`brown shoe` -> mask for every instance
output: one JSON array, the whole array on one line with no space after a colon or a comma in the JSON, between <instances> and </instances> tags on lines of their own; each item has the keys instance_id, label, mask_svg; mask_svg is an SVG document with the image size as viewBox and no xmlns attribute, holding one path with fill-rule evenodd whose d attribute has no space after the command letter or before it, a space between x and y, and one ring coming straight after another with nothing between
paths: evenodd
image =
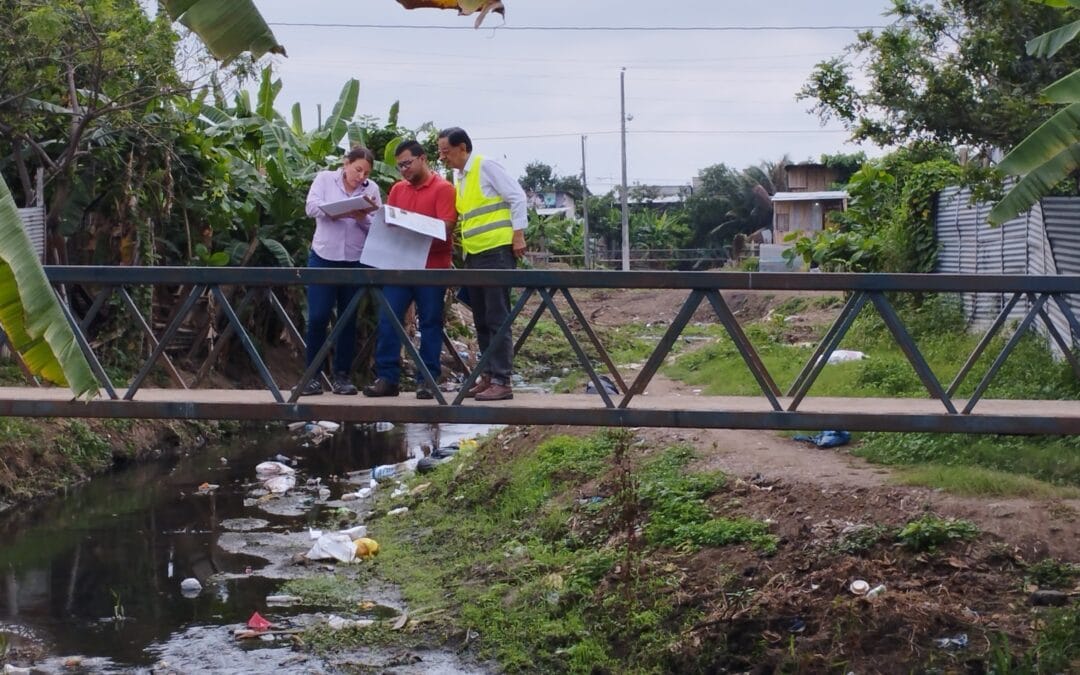
<instances>
[{"instance_id":1,"label":"brown shoe","mask_svg":"<svg viewBox=\"0 0 1080 675\"><path fill-rule=\"evenodd\" d=\"M492 383L485 389L474 396L477 401L491 401L508 400L513 398L512 388L508 385Z\"/></svg>"},{"instance_id":2,"label":"brown shoe","mask_svg":"<svg viewBox=\"0 0 1080 675\"><path fill-rule=\"evenodd\" d=\"M470 389L465 393L465 398L474 398L475 396L489 387L491 383L489 375L481 375Z\"/></svg>"}]
</instances>

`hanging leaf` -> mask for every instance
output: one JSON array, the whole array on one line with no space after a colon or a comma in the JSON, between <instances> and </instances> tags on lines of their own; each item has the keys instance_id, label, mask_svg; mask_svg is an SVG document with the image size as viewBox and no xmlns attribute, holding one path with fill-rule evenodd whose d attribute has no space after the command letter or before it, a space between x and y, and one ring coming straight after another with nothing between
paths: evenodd
<instances>
[{"instance_id":1,"label":"hanging leaf","mask_svg":"<svg viewBox=\"0 0 1080 675\"><path fill-rule=\"evenodd\" d=\"M228 63L244 52L250 52L255 60L267 53L286 55L284 47L278 43L269 27L251 0L161 0L170 17L184 25L197 35L216 58Z\"/></svg>"},{"instance_id":2,"label":"hanging leaf","mask_svg":"<svg viewBox=\"0 0 1080 675\"><path fill-rule=\"evenodd\" d=\"M57 385L68 386L76 397L89 399L98 395L99 386L47 279L23 227L13 199L4 181L0 180L0 323L11 345L21 356L30 371Z\"/></svg>"},{"instance_id":3,"label":"hanging leaf","mask_svg":"<svg viewBox=\"0 0 1080 675\"><path fill-rule=\"evenodd\" d=\"M270 251L279 265L283 267L294 267L292 259L287 250L281 243L274 239L268 238L260 238L260 242Z\"/></svg>"},{"instance_id":4,"label":"hanging leaf","mask_svg":"<svg viewBox=\"0 0 1080 675\"><path fill-rule=\"evenodd\" d=\"M324 130L329 132L331 140L336 147L347 134L347 122L356 114L359 89L359 82L354 78L347 81L343 87L338 100L335 104L330 116L323 127Z\"/></svg>"}]
</instances>

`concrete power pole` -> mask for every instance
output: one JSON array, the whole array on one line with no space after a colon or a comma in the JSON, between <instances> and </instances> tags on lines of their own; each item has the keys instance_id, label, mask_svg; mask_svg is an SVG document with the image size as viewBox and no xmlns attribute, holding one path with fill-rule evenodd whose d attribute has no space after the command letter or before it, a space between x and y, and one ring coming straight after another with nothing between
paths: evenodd
<instances>
[{"instance_id":1,"label":"concrete power pole","mask_svg":"<svg viewBox=\"0 0 1080 675\"><path fill-rule=\"evenodd\" d=\"M584 222L583 231L584 265L585 269L591 269L591 260L589 242L589 228L588 195L586 171L586 136L581 136L582 160L582 170L581 174L583 199L582 197Z\"/></svg>"},{"instance_id":2,"label":"concrete power pole","mask_svg":"<svg viewBox=\"0 0 1080 675\"><path fill-rule=\"evenodd\" d=\"M628 215L628 201L626 141L625 83L625 67L620 74L621 124L621 148L622 170L621 197L621 223L622 245L622 271L630 271L630 253Z\"/></svg>"}]
</instances>

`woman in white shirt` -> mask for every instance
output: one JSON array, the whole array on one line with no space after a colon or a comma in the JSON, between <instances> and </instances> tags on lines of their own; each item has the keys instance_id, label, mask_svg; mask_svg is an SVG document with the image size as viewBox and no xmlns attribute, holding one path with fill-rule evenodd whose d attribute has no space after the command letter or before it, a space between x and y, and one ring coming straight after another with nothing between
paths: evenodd
<instances>
[{"instance_id":1,"label":"woman in white shirt","mask_svg":"<svg viewBox=\"0 0 1080 675\"><path fill-rule=\"evenodd\" d=\"M307 196L306 214L315 219L316 225L308 261L308 268L363 268L359 260L371 223L371 215L382 203L378 187L368 179L374 164L374 155L366 148L357 145L345 155L341 169L321 171L317 174ZM326 339L328 326L335 304L341 320L346 322L335 343L333 353L332 391L336 394L355 395L358 390L351 381L351 370L356 351L356 313L342 319L339 314L344 312L357 289L351 285L313 285L307 287L308 317L306 336L306 364L310 366ZM369 206L335 216L328 215L321 207L325 204L359 196L364 197ZM300 395L317 395L323 391L317 375L304 388Z\"/></svg>"}]
</instances>

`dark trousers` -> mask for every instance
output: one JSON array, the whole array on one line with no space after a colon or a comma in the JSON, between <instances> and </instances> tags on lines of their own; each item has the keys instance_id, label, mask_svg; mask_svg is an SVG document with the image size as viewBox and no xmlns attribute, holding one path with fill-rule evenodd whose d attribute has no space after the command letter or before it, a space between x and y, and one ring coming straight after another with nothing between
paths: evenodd
<instances>
[{"instance_id":1,"label":"dark trousers","mask_svg":"<svg viewBox=\"0 0 1080 675\"><path fill-rule=\"evenodd\" d=\"M443 333L443 312L445 292L445 287L409 286L384 286L383 293L399 322L403 320L410 302L415 301L421 334L419 354L435 380L439 379L441 368L440 361ZM376 375L396 384L400 377L400 365L401 341L385 309L380 309L377 332L376 361ZM419 383L424 380L418 368L416 378Z\"/></svg>"},{"instance_id":2,"label":"dark trousers","mask_svg":"<svg viewBox=\"0 0 1080 675\"><path fill-rule=\"evenodd\" d=\"M310 366L326 340L330 320L336 303L339 320L345 321L345 325L339 334L333 349L333 372L338 373L351 374L352 364L356 354L357 332L357 315L355 311L349 316L341 317L359 287L348 285L320 285L315 284L307 286L308 318L306 329L306 364ZM312 251L308 260L308 268L359 268L366 267L358 262L325 260Z\"/></svg>"},{"instance_id":3,"label":"dark trousers","mask_svg":"<svg viewBox=\"0 0 1080 675\"><path fill-rule=\"evenodd\" d=\"M484 373L490 377L493 384L510 385L511 379L513 352L513 342L510 330L498 342L493 342L494 335L510 313L509 289L501 287L470 287L468 291L469 300L473 312L479 347L482 354L491 354ZM466 269L515 269L516 261L510 244L474 254L468 254L465 259Z\"/></svg>"}]
</instances>

